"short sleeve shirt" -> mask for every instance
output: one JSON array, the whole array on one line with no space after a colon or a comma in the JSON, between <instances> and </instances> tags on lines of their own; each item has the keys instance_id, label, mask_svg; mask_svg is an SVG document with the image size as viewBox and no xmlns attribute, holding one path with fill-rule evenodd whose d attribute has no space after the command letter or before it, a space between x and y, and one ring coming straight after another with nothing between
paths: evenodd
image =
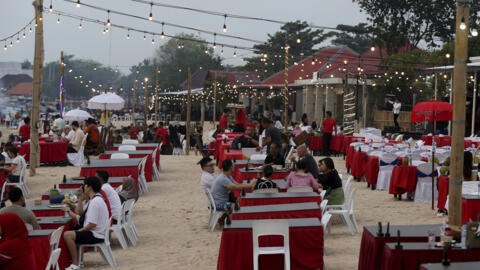
<instances>
[{"instance_id":1,"label":"short sleeve shirt","mask_svg":"<svg viewBox=\"0 0 480 270\"><path fill-rule=\"evenodd\" d=\"M215 202L216 205L222 205L227 202L228 202L229 198L229 194L230 190L226 187L230 184L234 183L234 180L231 178L222 173L215 179L215 180L212 185L211 189L211 193Z\"/></svg>"},{"instance_id":2,"label":"short sleeve shirt","mask_svg":"<svg viewBox=\"0 0 480 270\"><path fill-rule=\"evenodd\" d=\"M332 133L333 131L333 127L336 126L336 120L333 118L329 118L331 119L324 119L322 123L323 128L323 132L326 133Z\"/></svg>"},{"instance_id":3,"label":"short sleeve shirt","mask_svg":"<svg viewBox=\"0 0 480 270\"><path fill-rule=\"evenodd\" d=\"M275 143L279 146L281 146L281 134L279 130L275 127L271 126L265 130L265 137L271 137L271 142L274 143Z\"/></svg>"},{"instance_id":4,"label":"short sleeve shirt","mask_svg":"<svg viewBox=\"0 0 480 270\"><path fill-rule=\"evenodd\" d=\"M85 220L83 226L85 226L89 223L96 224L96 227L91 230L95 238L101 239L105 238L104 234L107 226L109 225L108 223L109 217L108 210L105 202L101 195L96 195L85 207L87 210L85 217Z\"/></svg>"},{"instance_id":5,"label":"short sleeve shirt","mask_svg":"<svg viewBox=\"0 0 480 270\"><path fill-rule=\"evenodd\" d=\"M17 156L12 160L12 164L16 165L16 166L11 172L12 175L16 176L20 176L21 172L22 162L19 156Z\"/></svg>"},{"instance_id":6,"label":"short sleeve shirt","mask_svg":"<svg viewBox=\"0 0 480 270\"><path fill-rule=\"evenodd\" d=\"M26 140L30 139L30 125L24 125L20 127L19 134L22 140Z\"/></svg>"}]
</instances>

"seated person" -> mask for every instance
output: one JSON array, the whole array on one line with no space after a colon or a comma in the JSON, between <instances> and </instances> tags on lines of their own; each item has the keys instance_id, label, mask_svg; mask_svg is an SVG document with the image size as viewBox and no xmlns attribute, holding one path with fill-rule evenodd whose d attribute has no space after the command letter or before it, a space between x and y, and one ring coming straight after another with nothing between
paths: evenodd
<instances>
[{"instance_id":1,"label":"seated person","mask_svg":"<svg viewBox=\"0 0 480 270\"><path fill-rule=\"evenodd\" d=\"M35 216L31 210L25 208L25 199L21 189L17 187L13 187L8 193L8 197L12 204L11 205L0 210L0 214L9 213L14 213L18 215L22 219L25 224L30 224L35 231L41 229L37 221Z\"/></svg>"},{"instance_id":2,"label":"seated person","mask_svg":"<svg viewBox=\"0 0 480 270\"><path fill-rule=\"evenodd\" d=\"M85 134L84 133L79 126L79 124L77 121L73 121L72 124L72 129L74 130L74 134L72 140L69 142L67 152L70 153L77 153L80 149L82 145L83 139Z\"/></svg>"},{"instance_id":3,"label":"seated person","mask_svg":"<svg viewBox=\"0 0 480 270\"><path fill-rule=\"evenodd\" d=\"M120 130L115 130L113 138L113 143L116 144L122 144L123 140L123 138L120 134Z\"/></svg>"},{"instance_id":4,"label":"seated person","mask_svg":"<svg viewBox=\"0 0 480 270\"><path fill-rule=\"evenodd\" d=\"M255 188L256 189L276 188L277 187L275 182L273 182L271 178L273 174L273 167L270 165L266 165L263 169L263 171L264 177L258 180L256 185Z\"/></svg>"},{"instance_id":5,"label":"seated person","mask_svg":"<svg viewBox=\"0 0 480 270\"><path fill-rule=\"evenodd\" d=\"M255 148L259 146L258 138L259 137L255 135L255 128L252 126L248 126L245 134L241 136L236 138L232 143L232 149L251 148Z\"/></svg>"},{"instance_id":6,"label":"seated person","mask_svg":"<svg viewBox=\"0 0 480 270\"><path fill-rule=\"evenodd\" d=\"M318 168L316 164L316 162L312 155L309 153L307 148L304 143L301 145L297 147L297 152L299 159L305 160L307 165L306 172L307 172L311 173L314 178L318 178Z\"/></svg>"},{"instance_id":7,"label":"seated person","mask_svg":"<svg viewBox=\"0 0 480 270\"><path fill-rule=\"evenodd\" d=\"M86 142L86 147L89 148L96 148L98 145L100 141L100 134L95 120L91 118L90 118L86 121L87 123L87 127L85 131L85 134L89 133L88 134Z\"/></svg>"},{"instance_id":8,"label":"seated person","mask_svg":"<svg viewBox=\"0 0 480 270\"><path fill-rule=\"evenodd\" d=\"M72 264L65 270L76 270L80 269L78 257L78 251L77 244L94 244L103 242L105 237L104 233L108 225L109 215L106 203L99 193L102 185L98 177L89 177L85 179L83 187L84 193L89 199L88 203L83 206L83 214L81 215L74 213L68 208L64 209L72 218L77 218L80 222L81 228L76 231L68 231L64 233L64 240L72 259Z\"/></svg>"},{"instance_id":9,"label":"seated person","mask_svg":"<svg viewBox=\"0 0 480 270\"><path fill-rule=\"evenodd\" d=\"M108 182L109 176L108 172L107 172L103 170L99 170L97 171L96 172L98 178L99 178L102 185L101 190L99 193L101 193L107 204L107 208L110 208L109 211L113 217L114 221L113 221L115 225L118 220L117 218L121 215L122 205L119 197L117 192L115 190Z\"/></svg>"},{"instance_id":10,"label":"seated person","mask_svg":"<svg viewBox=\"0 0 480 270\"><path fill-rule=\"evenodd\" d=\"M25 225L20 217L14 213L5 213L0 215L0 235L1 239L0 244L0 269L36 269L38 265L36 265L33 249L28 238L28 232Z\"/></svg>"},{"instance_id":11,"label":"seated person","mask_svg":"<svg viewBox=\"0 0 480 270\"><path fill-rule=\"evenodd\" d=\"M264 164L265 165L280 165L284 166L285 165L285 161L282 154L280 152L280 147L277 143L273 142L270 146L269 153L265 159Z\"/></svg>"},{"instance_id":12,"label":"seated person","mask_svg":"<svg viewBox=\"0 0 480 270\"><path fill-rule=\"evenodd\" d=\"M239 184L233 179L231 175L234 171L234 166L232 160L227 159L222 162L222 167L223 171L215 180L212 185L211 189L211 193L213 197L216 207L217 211L226 211L233 210L233 203L229 201L230 194L231 190L253 189L255 187L257 180L255 180L249 184Z\"/></svg>"},{"instance_id":13,"label":"seated person","mask_svg":"<svg viewBox=\"0 0 480 270\"><path fill-rule=\"evenodd\" d=\"M61 136L65 141L69 142L73 139L75 132L69 125L66 125L62 132Z\"/></svg>"},{"instance_id":14,"label":"seated person","mask_svg":"<svg viewBox=\"0 0 480 270\"><path fill-rule=\"evenodd\" d=\"M323 189L327 191L325 197L328 201L328 205L339 205L344 203L344 195L342 185L342 181L339 176L337 171L335 169L333 160L330 158L324 158L318 162L320 172L318 181Z\"/></svg>"},{"instance_id":15,"label":"seated person","mask_svg":"<svg viewBox=\"0 0 480 270\"><path fill-rule=\"evenodd\" d=\"M215 162L209 157L204 157L197 163L201 165L202 173L202 177L201 175L200 185L202 189L211 189L212 184L215 180L215 177L214 173L215 169Z\"/></svg>"},{"instance_id":16,"label":"seated person","mask_svg":"<svg viewBox=\"0 0 480 270\"><path fill-rule=\"evenodd\" d=\"M4 166L3 169L8 172L10 172L10 174L7 179L8 182L13 183L17 183L19 182L23 163L21 159L18 155L18 149L13 146L12 146L7 149L7 152L8 156L11 160L11 162L10 166Z\"/></svg>"},{"instance_id":17,"label":"seated person","mask_svg":"<svg viewBox=\"0 0 480 270\"><path fill-rule=\"evenodd\" d=\"M311 173L306 172L307 164L306 160L302 159L297 162L296 172L291 172L288 177L287 180L286 184L286 188L293 187L301 187L310 186L315 191L319 190L319 185L315 178L310 174Z\"/></svg>"},{"instance_id":18,"label":"seated person","mask_svg":"<svg viewBox=\"0 0 480 270\"><path fill-rule=\"evenodd\" d=\"M139 197L138 189L137 185L135 181L132 177L128 177L123 179L122 189L118 194L122 203L130 199L135 199L133 200L137 201Z\"/></svg>"}]
</instances>

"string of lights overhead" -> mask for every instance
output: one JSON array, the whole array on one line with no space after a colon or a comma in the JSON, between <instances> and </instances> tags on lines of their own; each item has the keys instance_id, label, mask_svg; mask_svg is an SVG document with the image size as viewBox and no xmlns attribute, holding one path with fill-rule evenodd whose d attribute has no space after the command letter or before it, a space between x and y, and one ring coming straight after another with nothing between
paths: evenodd
<instances>
[{"instance_id":1,"label":"string of lights overhead","mask_svg":"<svg viewBox=\"0 0 480 270\"><path fill-rule=\"evenodd\" d=\"M35 18L33 18L23 27L21 28L13 34L4 38L0 39L0 42L3 42L4 44L4 50L7 51L9 46L12 47L14 46L14 40L16 36L16 40L15 43L19 43L21 39L20 38L21 35L24 40L26 38L27 32L28 31L28 33L32 33L32 24L35 20ZM10 42L8 45L8 40L10 40Z\"/></svg>"}]
</instances>

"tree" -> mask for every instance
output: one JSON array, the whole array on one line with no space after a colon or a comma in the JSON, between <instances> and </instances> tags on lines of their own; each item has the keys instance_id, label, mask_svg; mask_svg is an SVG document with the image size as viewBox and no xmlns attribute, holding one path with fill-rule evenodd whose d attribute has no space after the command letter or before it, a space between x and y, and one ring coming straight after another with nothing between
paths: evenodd
<instances>
[{"instance_id":1,"label":"tree","mask_svg":"<svg viewBox=\"0 0 480 270\"><path fill-rule=\"evenodd\" d=\"M335 45L343 45L347 46L360 54L368 50L374 43L372 32L373 32L373 28L366 23L360 23L354 26L339 24L336 28L341 31L330 31L327 35L335 37L331 42Z\"/></svg>"},{"instance_id":2,"label":"tree","mask_svg":"<svg viewBox=\"0 0 480 270\"><path fill-rule=\"evenodd\" d=\"M396 49L409 44L412 49L416 47L423 41L429 46L434 47L438 46L443 42L448 42L453 40L455 29L455 19L456 1L448 0L353 0L353 2L357 2L361 8L369 15L368 19L372 24L376 38L377 44L382 47L385 45L390 55ZM471 10L471 19L472 25L477 25L476 22L478 18L476 14L480 6L474 6Z\"/></svg>"},{"instance_id":3,"label":"tree","mask_svg":"<svg viewBox=\"0 0 480 270\"><path fill-rule=\"evenodd\" d=\"M323 30L312 30L307 22L296 21L294 22L289 22L282 26L280 31L278 31L272 35L268 33L268 41L263 44L254 45L255 53L258 56L243 59L248 63L241 69L253 71L257 71L263 79L271 75L284 69L285 53L284 45L288 43L290 47L289 53L290 57L290 64L298 62L307 56L312 55L315 51L313 47L326 40L328 36L323 33Z\"/></svg>"},{"instance_id":4,"label":"tree","mask_svg":"<svg viewBox=\"0 0 480 270\"><path fill-rule=\"evenodd\" d=\"M33 66L31 62L27 59L25 60L21 63L21 68L24 69L33 69Z\"/></svg>"}]
</instances>

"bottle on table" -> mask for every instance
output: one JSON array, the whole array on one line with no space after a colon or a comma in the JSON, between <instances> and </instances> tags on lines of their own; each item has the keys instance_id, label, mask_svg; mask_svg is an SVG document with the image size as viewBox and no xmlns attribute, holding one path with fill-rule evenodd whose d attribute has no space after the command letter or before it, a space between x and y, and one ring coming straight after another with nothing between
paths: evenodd
<instances>
[{"instance_id":1,"label":"bottle on table","mask_svg":"<svg viewBox=\"0 0 480 270\"><path fill-rule=\"evenodd\" d=\"M466 249L466 245L467 229L467 223L464 223L461 228L461 248Z\"/></svg>"}]
</instances>

